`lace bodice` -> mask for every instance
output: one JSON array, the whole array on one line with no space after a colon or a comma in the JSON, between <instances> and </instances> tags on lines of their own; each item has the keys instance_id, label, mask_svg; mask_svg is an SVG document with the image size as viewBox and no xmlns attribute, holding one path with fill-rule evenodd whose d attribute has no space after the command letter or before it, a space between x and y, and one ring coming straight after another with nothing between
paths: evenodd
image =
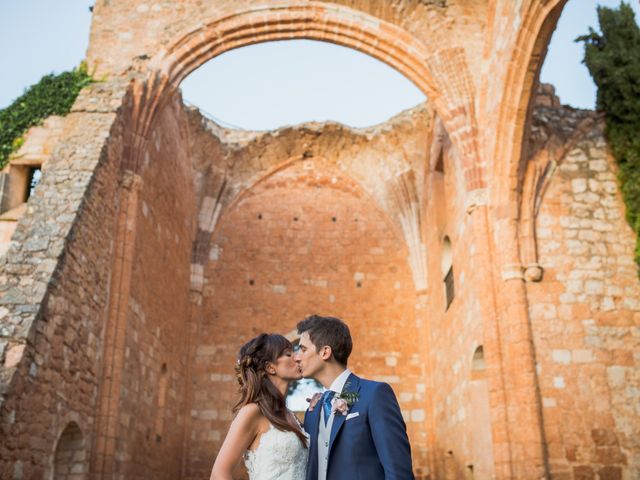
<instances>
[{"instance_id":1,"label":"lace bodice","mask_svg":"<svg viewBox=\"0 0 640 480\"><path fill-rule=\"evenodd\" d=\"M304 448L296 434L292 432L286 432L278 430L272 425L269 430L261 435L257 450L248 450L245 455L245 462L249 475L249 480L304 480L306 475L306 467L308 455L308 448Z\"/></svg>"}]
</instances>

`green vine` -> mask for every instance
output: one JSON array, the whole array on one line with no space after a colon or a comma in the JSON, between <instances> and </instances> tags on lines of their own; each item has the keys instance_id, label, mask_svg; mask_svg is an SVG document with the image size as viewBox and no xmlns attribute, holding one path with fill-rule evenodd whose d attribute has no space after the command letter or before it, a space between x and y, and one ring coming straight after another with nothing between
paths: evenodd
<instances>
[{"instance_id":1,"label":"green vine","mask_svg":"<svg viewBox=\"0 0 640 480\"><path fill-rule=\"evenodd\" d=\"M29 128L39 124L50 115L66 115L70 110L78 94L83 87L94 81L88 72L85 64L81 64L78 68L58 75L51 74L42 77L40 81L29 88L7 108L0 110L0 169L4 168L11 154L19 149L24 140L23 136Z\"/></svg>"},{"instance_id":2,"label":"green vine","mask_svg":"<svg viewBox=\"0 0 640 480\"><path fill-rule=\"evenodd\" d=\"M626 205L626 218L636 234L635 260L640 266L640 28L636 22L634 13L629 4L622 2L618 10L599 6L597 11L601 34L590 28L589 33L575 40L584 42L585 54L584 61L598 88L597 99L597 109L605 112L606 130L607 138L613 154L620 168L619 178L623 197Z\"/></svg>"}]
</instances>

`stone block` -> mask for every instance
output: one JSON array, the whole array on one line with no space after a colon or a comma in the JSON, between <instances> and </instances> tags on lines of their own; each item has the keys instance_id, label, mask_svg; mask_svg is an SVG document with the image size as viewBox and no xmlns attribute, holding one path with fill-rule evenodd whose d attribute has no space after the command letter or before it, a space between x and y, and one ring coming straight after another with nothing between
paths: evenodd
<instances>
[{"instance_id":1,"label":"stone block","mask_svg":"<svg viewBox=\"0 0 640 480\"><path fill-rule=\"evenodd\" d=\"M577 349L579 350L571 350L571 358L574 363L589 363L594 360L593 351L591 350Z\"/></svg>"},{"instance_id":2,"label":"stone block","mask_svg":"<svg viewBox=\"0 0 640 480\"><path fill-rule=\"evenodd\" d=\"M617 466L607 466L598 470L598 480L622 480L623 478L622 473L622 469Z\"/></svg>"},{"instance_id":3,"label":"stone block","mask_svg":"<svg viewBox=\"0 0 640 480\"><path fill-rule=\"evenodd\" d=\"M4 361L4 368L11 369L9 368L14 368L19 364L23 357L26 346L25 344L9 344L5 350Z\"/></svg>"},{"instance_id":4,"label":"stone block","mask_svg":"<svg viewBox=\"0 0 640 480\"><path fill-rule=\"evenodd\" d=\"M424 422L425 420L425 414L424 410L420 409L415 409L411 411L411 421L414 422Z\"/></svg>"},{"instance_id":5,"label":"stone block","mask_svg":"<svg viewBox=\"0 0 640 480\"><path fill-rule=\"evenodd\" d=\"M552 353L552 357L554 362L556 363L565 364L569 364L571 361L571 352L568 350L560 349L558 350L553 350Z\"/></svg>"},{"instance_id":6,"label":"stone block","mask_svg":"<svg viewBox=\"0 0 640 480\"><path fill-rule=\"evenodd\" d=\"M618 366L612 366L607 368L607 375L609 382L612 387L620 387L624 384L626 376L626 368Z\"/></svg>"},{"instance_id":7,"label":"stone block","mask_svg":"<svg viewBox=\"0 0 640 480\"><path fill-rule=\"evenodd\" d=\"M584 466L579 466L573 467L573 476L574 480L595 480L595 473L592 467L587 465L582 465Z\"/></svg>"},{"instance_id":8,"label":"stone block","mask_svg":"<svg viewBox=\"0 0 640 480\"><path fill-rule=\"evenodd\" d=\"M581 193L586 191L587 189L587 180L582 178L576 178L571 181L571 185L573 193Z\"/></svg>"},{"instance_id":9,"label":"stone block","mask_svg":"<svg viewBox=\"0 0 640 480\"><path fill-rule=\"evenodd\" d=\"M604 283L600 280L585 280L585 287L584 291L589 294L596 295L600 295L604 294Z\"/></svg>"}]
</instances>

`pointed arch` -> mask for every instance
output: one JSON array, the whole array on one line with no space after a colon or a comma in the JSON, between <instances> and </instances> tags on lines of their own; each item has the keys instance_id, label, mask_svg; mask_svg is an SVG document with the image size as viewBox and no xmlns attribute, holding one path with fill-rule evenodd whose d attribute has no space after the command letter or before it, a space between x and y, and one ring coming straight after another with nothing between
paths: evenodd
<instances>
[{"instance_id":1,"label":"pointed arch","mask_svg":"<svg viewBox=\"0 0 640 480\"><path fill-rule=\"evenodd\" d=\"M291 5L260 5L241 11L223 12L216 18L177 38L150 60L146 71L133 82L132 95L133 101L132 120L135 130L131 135L131 145L128 169L138 171L148 132L158 112L164 107L183 79L204 63L225 52L253 44L281 40L305 39L329 42L357 50L388 64L415 84L433 103L462 159L466 186L468 191L484 189L483 167L478 163L477 130L474 106L474 87L467 66L465 52L460 48L443 48L432 53L423 42L399 26L354 9L325 2L310 1ZM455 82L449 80L452 71L457 72Z\"/></svg>"},{"instance_id":2,"label":"pointed arch","mask_svg":"<svg viewBox=\"0 0 640 480\"><path fill-rule=\"evenodd\" d=\"M54 455L51 479L62 480L79 480L87 478L88 472L88 464L86 460L87 455L84 435L77 423L73 422L69 422L58 439Z\"/></svg>"}]
</instances>

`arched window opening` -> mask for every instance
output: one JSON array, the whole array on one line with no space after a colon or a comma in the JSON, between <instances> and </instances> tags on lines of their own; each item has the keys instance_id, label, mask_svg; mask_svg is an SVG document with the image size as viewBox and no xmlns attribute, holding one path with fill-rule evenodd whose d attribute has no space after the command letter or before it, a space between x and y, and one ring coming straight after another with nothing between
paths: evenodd
<instances>
[{"instance_id":1,"label":"arched window opening","mask_svg":"<svg viewBox=\"0 0 640 480\"><path fill-rule=\"evenodd\" d=\"M156 442L159 443L162 441L163 432L166 407L167 381L168 376L166 363L164 363L161 368L160 377L158 387L158 395L155 426L155 434Z\"/></svg>"},{"instance_id":2,"label":"arched window opening","mask_svg":"<svg viewBox=\"0 0 640 480\"><path fill-rule=\"evenodd\" d=\"M454 280L452 260L452 246L449 237L445 237L443 241L442 258L441 264L443 276L443 280L445 295L445 310L448 310L451 303L455 295Z\"/></svg>"},{"instance_id":3,"label":"arched window opening","mask_svg":"<svg viewBox=\"0 0 640 480\"><path fill-rule=\"evenodd\" d=\"M477 478L493 478L494 474L492 441L488 383L485 375L486 369L483 346L479 345L475 350L471 362L471 380L469 384L470 408L474 413L469 424L473 448L472 452L473 456L470 463L472 467L467 473Z\"/></svg>"},{"instance_id":4,"label":"arched window opening","mask_svg":"<svg viewBox=\"0 0 640 480\"><path fill-rule=\"evenodd\" d=\"M185 100L222 126L235 129L270 130L311 121L334 121L353 127L364 128L383 122L405 110L422 103L426 98L420 89L397 70L371 56L348 47L316 40L297 39L265 42L239 48L220 55L202 65L182 82L181 89ZM382 90L386 95L379 95Z\"/></svg>"},{"instance_id":5,"label":"arched window opening","mask_svg":"<svg viewBox=\"0 0 640 480\"><path fill-rule=\"evenodd\" d=\"M61 435L58 441L54 456L54 462L53 471L51 477L52 480L82 480L87 478L88 470L88 466L86 461L85 440L81 430L75 422L70 422Z\"/></svg>"},{"instance_id":6,"label":"arched window opening","mask_svg":"<svg viewBox=\"0 0 640 480\"><path fill-rule=\"evenodd\" d=\"M484 357L483 346L481 345L477 347L474 353L472 361L472 380L480 380L485 378L486 365Z\"/></svg>"}]
</instances>

